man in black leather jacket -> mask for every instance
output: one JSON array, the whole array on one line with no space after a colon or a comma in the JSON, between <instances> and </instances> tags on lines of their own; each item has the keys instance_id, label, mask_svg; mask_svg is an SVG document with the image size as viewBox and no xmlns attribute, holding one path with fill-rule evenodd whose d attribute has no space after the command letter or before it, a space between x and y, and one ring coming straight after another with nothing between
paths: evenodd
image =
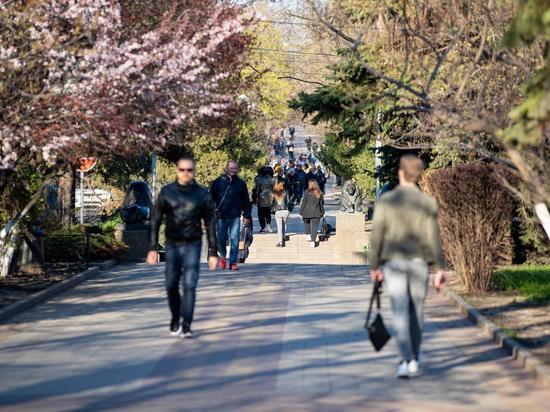
<instances>
[{"instance_id":1,"label":"man in black leather jacket","mask_svg":"<svg viewBox=\"0 0 550 412\"><path fill-rule=\"evenodd\" d=\"M230 247L229 264L229 270L238 270L237 266L240 231L240 221L241 215L247 223L251 221L251 211L252 207L246 183L238 177L238 163L234 161L228 161L226 167L226 173L215 180L212 185L210 192L215 202L216 206L218 246L218 251L220 255L220 267L224 270L227 266L226 255L227 249L226 245L229 234Z\"/></svg>"},{"instance_id":2,"label":"man in black leather jacket","mask_svg":"<svg viewBox=\"0 0 550 412\"><path fill-rule=\"evenodd\" d=\"M167 295L172 318L170 325L171 334L187 338L192 338L191 324L193 319L200 263L202 230L203 220L207 230L209 265L210 270L214 270L217 265L217 246L215 206L209 191L196 183L194 170L196 165L191 157L181 157L176 163L177 177L176 181L163 187L153 207L150 224L150 239L147 263L154 264L158 262L158 236L162 218L166 216L166 265L165 270ZM183 299L179 292L179 284L183 274Z\"/></svg>"}]
</instances>

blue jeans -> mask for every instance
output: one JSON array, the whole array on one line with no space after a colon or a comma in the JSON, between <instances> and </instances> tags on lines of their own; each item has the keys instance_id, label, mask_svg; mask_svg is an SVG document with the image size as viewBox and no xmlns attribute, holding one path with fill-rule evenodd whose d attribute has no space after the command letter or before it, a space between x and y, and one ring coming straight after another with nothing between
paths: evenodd
<instances>
[{"instance_id":1,"label":"blue jeans","mask_svg":"<svg viewBox=\"0 0 550 412\"><path fill-rule=\"evenodd\" d=\"M201 240L175 244L166 244L165 261L166 259L165 274L165 283L169 305L173 320L182 317L184 327L190 327L193 319L196 295L196 291L199 275L201 248ZM183 299L179 291L179 285L183 274Z\"/></svg>"},{"instance_id":2,"label":"blue jeans","mask_svg":"<svg viewBox=\"0 0 550 412\"><path fill-rule=\"evenodd\" d=\"M218 249L220 257L226 259L227 253L227 240L229 235L230 247L229 264L237 263L238 257L238 250L240 234L240 216L235 218L225 219L217 218L217 225Z\"/></svg>"},{"instance_id":3,"label":"blue jeans","mask_svg":"<svg viewBox=\"0 0 550 412\"><path fill-rule=\"evenodd\" d=\"M396 340L402 361L407 360L418 359L422 339L424 304L427 291L429 275L428 266L424 260L418 258L407 260L403 259L387 261L382 267L387 288L391 303Z\"/></svg>"}]
</instances>

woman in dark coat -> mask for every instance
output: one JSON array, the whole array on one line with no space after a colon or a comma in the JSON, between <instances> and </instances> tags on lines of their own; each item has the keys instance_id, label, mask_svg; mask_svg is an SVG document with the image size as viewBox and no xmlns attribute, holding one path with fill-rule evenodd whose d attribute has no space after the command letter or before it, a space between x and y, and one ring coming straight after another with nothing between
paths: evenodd
<instances>
[{"instance_id":1,"label":"woman in dark coat","mask_svg":"<svg viewBox=\"0 0 550 412\"><path fill-rule=\"evenodd\" d=\"M304 222L305 232L307 236L307 240L311 242L311 246L312 248L316 247L316 237L319 224L321 219L325 215L324 204L324 199L318 183L314 178L308 182L308 189L305 193L301 203L300 212Z\"/></svg>"}]
</instances>

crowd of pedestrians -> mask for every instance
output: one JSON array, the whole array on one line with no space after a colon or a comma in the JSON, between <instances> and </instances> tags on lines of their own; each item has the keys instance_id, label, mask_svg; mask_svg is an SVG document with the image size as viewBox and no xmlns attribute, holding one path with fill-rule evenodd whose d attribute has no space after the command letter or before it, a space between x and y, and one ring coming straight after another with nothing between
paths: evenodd
<instances>
[{"instance_id":1,"label":"crowd of pedestrians","mask_svg":"<svg viewBox=\"0 0 550 412\"><path fill-rule=\"evenodd\" d=\"M227 162L225 172L215 180L209 191L195 182L195 161L185 155L176 162L176 181L162 188L151 213L150 240L147 262L151 264L158 262L158 239L161 222L166 218L165 283L171 316L170 333L186 338L193 338L192 326L199 273L203 225L206 229L208 247L208 265L210 270L223 269L238 270L239 244L242 227L248 235L241 243L250 244L252 224L252 204L256 204L260 233L273 231L271 224L273 215L277 228L277 247L284 247L287 240L287 226L290 214L297 205L304 224L304 232L312 248L316 246L319 225L325 214L324 193L327 178L320 163L314 162L315 152L311 148L309 155L294 156L293 128L288 128L290 146L276 142L272 161L260 169L254 183L251 202L247 185L238 175L239 167L236 161ZM377 205L374 217L369 257L372 280L377 283L386 282L392 308L396 339L400 357L397 376L403 378L417 375L423 361L422 349L423 309L429 276L428 264L436 264L435 287L439 290L445 284L445 267L438 227L436 202L421 192L416 186L425 165L416 157L407 154L401 158L399 168L399 186L385 194ZM183 297L180 293L180 282L183 286Z\"/></svg>"}]
</instances>

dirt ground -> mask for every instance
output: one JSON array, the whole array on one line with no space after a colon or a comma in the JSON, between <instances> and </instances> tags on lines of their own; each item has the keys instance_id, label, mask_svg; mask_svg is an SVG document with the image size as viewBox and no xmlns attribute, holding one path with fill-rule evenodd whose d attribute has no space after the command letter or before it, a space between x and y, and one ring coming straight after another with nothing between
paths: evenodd
<instances>
[{"instance_id":1,"label":"dirt ground","mask_svg":"<svg viewBox=\"0 0 550 412\"><path fill-rule=\"evenodd\" d=\"M85 270L85 264L79 263L54 263L46 264L42 273L25 273L21 272L12 274L5 278L0 278L0 309L8 305L16 302L30 295L38 292L54 284L69 278Z\"/></svg>"},{"instance_id":2,"label":"dirt ground","mask_svg":"<svg viewBox=\"0 0 550 412\"><path fill-rule=\"evenodd\" d=\"M528 301L517 292L501 291L492 291L482 296L468 294L450 274L448 284L449 288L463 297L466 301L479 310L485 316L504 330L507 334L515 339L527 348L546 364L550 364L550 302L536 302Z\"/></svg>"}]
</instances>

